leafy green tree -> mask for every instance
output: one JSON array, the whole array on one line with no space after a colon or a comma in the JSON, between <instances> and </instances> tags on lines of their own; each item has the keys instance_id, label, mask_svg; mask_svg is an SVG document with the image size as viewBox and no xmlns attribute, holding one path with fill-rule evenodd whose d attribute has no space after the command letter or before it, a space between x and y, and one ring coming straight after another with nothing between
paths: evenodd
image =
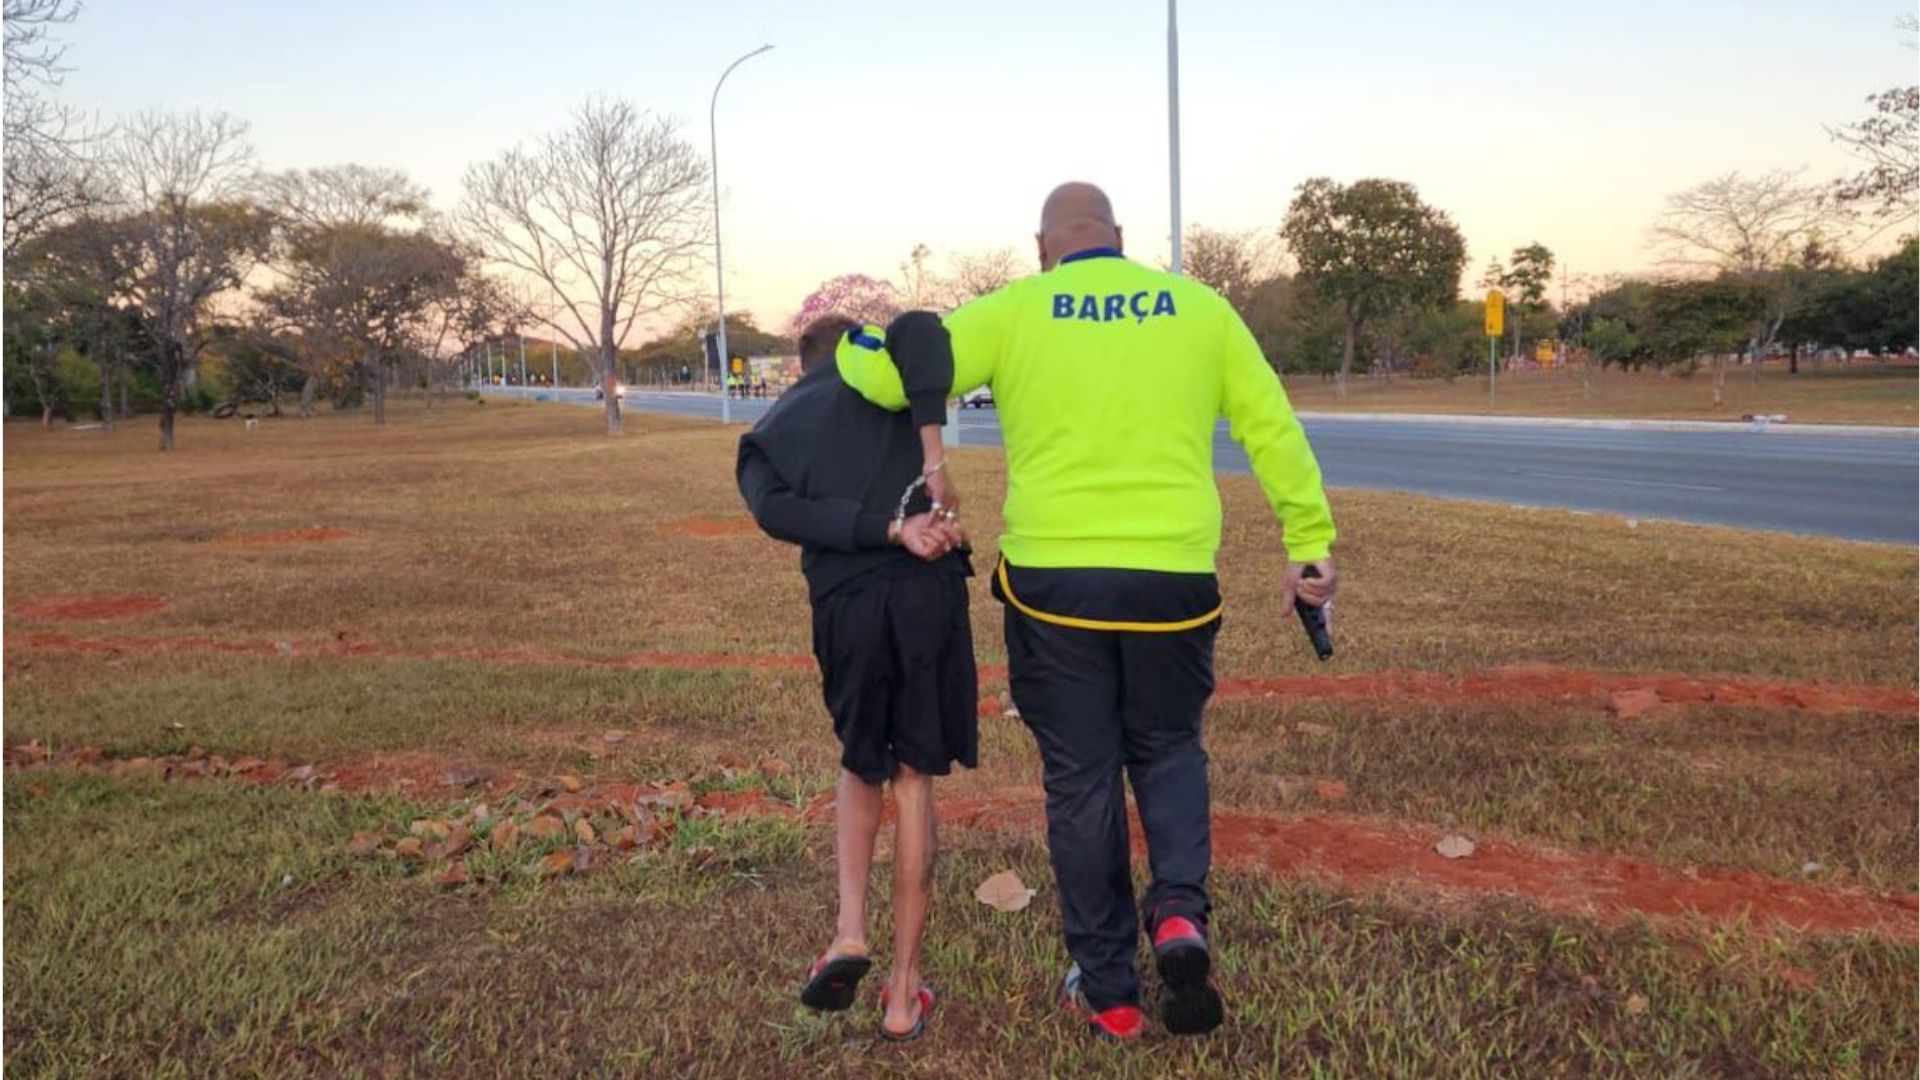
<instances>
[{"instance_id":1,"label":"leafy green tree","mask_svg":"<svg viewBox=\"0 0 1920 1080\"><path fill-rule=\"evenodd\" d=\"M1399 333L1413 373L1450 379L1485 366L1486 354L1483 301L1456 300L1451 304L1414 310L1402 318L1403 326Z\"/></svg>"},{"instance_id":2,"label":"leafy green tree","mask_svg":"<svg viewBox=\"0 0 1920 1080\"><path fill-rule=\"evenodd\" d=\"M1920 346L1920 294L1920 238L1909 235L1899 250L1880 261L1873 272L1881 291L1884 317L1881 347L1887 349L1901 349Z\"/></svg>"},{"instance_id":3,"label":"leafy green tree","mask_svg":"<svg viewBox=\"0 0 1920 1080\"><path fill-rule=\"evenodd\" d=\"M1781 324L1780 341L1793 347L1796 358L1801 349L1835 348L1849 352L1866 349L1884 353L1906 349L1916 343L1916 322L1920 317L1920 269L1913 238L1897 251L1878 261L1870 270L1833 266L1802 274L1799 300Z\"/></svg>"},{"instance_id":4,"label":"leafy green tree","mask_svg":"<svg viewBox=\"0 0 1920 1080\"><path fill-rule=\"evenodd\" d=\"M684 318L670 331L645 343L629 354L623 353L623 363L636 378L671 383L683 366L693 373L700 373L706 363L705 335L713 328L714 310L706 308ZM728 350L738 356L783 355L793 352L793 342L788 338L762 330L750 312L729 312L727 319Z\"/></svg>"},{"instance_id":5,"label":"leafy green tree","mask_svg":"<svg viewBox=\"0 0 1920 1080\"><path fill-rule=\"evenodd\" d=\"M8 264L12 285L36 293L47 314L42 331L82 352L98 380L96 389L102 423L111 431L115 421L112 397L116 384L123 390L133 363L146 358L139 327L119 298L131 287L138 260L128 220L86 212L52 225L25 241Z\"/></svg>"},{"instance_id":6,"label":"leafy green tree","mask_svg":"<svg viewBox=\"0 0 1920 1080\"><path fill-rule=\"evenodd\" d=\"M1725 369L1727 356L1738 351L1749 338L1754 322L1766 311L1767 299L1763 291L1744 275L1728 273L1711 279L1668 281L1655 286L1649 297L1654 349L1666 356L1685 361L1691 369L1703 355L1711 357L1714 364L1714 408L1724 405Z\"/></svg>"},{"instance_id":7,"label":"leafy green tree","mask_svg":"<svg viewBox=\"0 0 1920 1080\"><path fill-rule=\"evenodd\" d=\"M1552 251L1537 241L1524 247L1515 249L1504 275L1504 285L1522 303L1538 306L1544 302L1547 288L1550 284L1555 266L1555 258Z\"/></svg>"},{"instance_id":8,"label":"leafy green tree","mask_svg":"<svg viewBox=\"0 0 1920 1080\"><path fill-rule=\"evenodd\" d=\"M1546 291L1551 282L1555 264L1554 254L1542 244L1536 242L1515 249L1507 266L1502 270L1497 262L1493 266L1499 271L1500 285L1508 297L1507 320L1511 328L1511 356L1517 360L1521 354L1524 340L1534 328L1527 325L1531 315L1535 323L1544 312Z\"/></svg>"},{"instance_id":9,"label":"leafy green tree","mask_svg":"<svg viewBox=\"0 0 1920 1080\"><path fill-rule=\"evenodd\" d=\"M1624 366L1642 353L1643 347L1639 336L1622 318L1600 316L1593 319L1585 329L1581 344L1587 349L1589 356L1603 367L1617 363Z\"/></svg>"},{"instance_id":10,"label":"leafy green tree","mask_svg":"<svg viewBox=\"0 0 1920 1080\"><path fill-rule=\"evenodd\" d=\"M1299 277L1321 298L1337 308L1343 321L1343 343L1338 376L1339 393L1344 394L1362 329L1372 319L1410 308L1450 303L1457 295L1466 253L1463 237L1447 214L1423 203L1412 185L1392 180L1366 179L1344 186L1324 177L1306 180L1291 204L1281 231L1299 266Z\"/></svg>"}]
</instances>

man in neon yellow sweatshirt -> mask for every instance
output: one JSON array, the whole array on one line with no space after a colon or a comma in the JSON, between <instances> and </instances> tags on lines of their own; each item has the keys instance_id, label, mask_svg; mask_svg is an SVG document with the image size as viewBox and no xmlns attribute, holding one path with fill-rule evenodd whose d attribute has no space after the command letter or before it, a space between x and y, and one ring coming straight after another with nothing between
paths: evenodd
<instances>
[{"instance_id":1,"label":"man in neon yellow sweatshirt","mask_svg":"<svg viewBox=\"0 0 1920 1080\"><path fill-rule=\"evenodd\" d=\"M1131 1039L1146 1028L1134 958L1143 917L1162 981L1161 1020L1176 1034L1209 1032L1224 1016L1208 945L1209 796L1199 720L1213 688L1213 646L1222 611L1214 563L1222 514L1213 469L1214 425L1224 415L1283 525L1289 561L1286 597L1322 606L1333 597L1338 578L1329 552L1335 532L1316 460L1276 374L1232 306L1203 284L1126 260L1107 196L1089 184L1066 184L1048 196L1038 236L1042 272L964 305L941 321L921 312L902 316L879 344L870 333L843 341L837 359L843 380L877 404L931 418L927 385L960 392L988 383L999 411L1008 463L1004 534L992 588L1004 604L1011 693L1043 756L1050 847L1072 966L1062 993L1102 1035ZM1153 881L1138 913L1132 904L1124 778L1131 781L1147 842ZM936 504L955 506L958 495L944 481L935 487Z\"/></svg>"}]
</instances>

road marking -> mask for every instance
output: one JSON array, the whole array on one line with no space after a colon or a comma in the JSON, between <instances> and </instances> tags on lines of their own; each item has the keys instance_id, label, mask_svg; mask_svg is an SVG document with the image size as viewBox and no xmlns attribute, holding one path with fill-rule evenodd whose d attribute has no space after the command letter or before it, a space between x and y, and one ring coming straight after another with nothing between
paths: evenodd
<instances>
[{"instance_id":1,"label":"road marking","mask_svg":"<svg viewBox=\"0 0 1920 1080\"><path fill-rule=\"evenodd\" d=\"M1583 480L1634 486L1664 488L1708 492L1722 492L1727 489L1718 486L1700 485L1674 482L1639 480L1624 478L1530 470L1514 470L1519 474L1547 478Z\"/></svg>"}]
</instances>

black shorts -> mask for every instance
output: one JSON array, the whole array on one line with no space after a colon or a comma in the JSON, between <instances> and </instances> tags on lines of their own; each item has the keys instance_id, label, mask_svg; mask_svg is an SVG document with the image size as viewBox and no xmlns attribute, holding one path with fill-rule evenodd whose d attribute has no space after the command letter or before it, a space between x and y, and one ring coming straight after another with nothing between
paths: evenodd
<instances>
[{"instance_id":1,"label":"black shorts","mask_svg":"<svg viewBox=\"0 0 1920 1080\"><path fill-rule=\"evenodd\" d=\"M870 784L888 780L899 763L929 775L947 775L953 762L972 769L977 764L977 685L965 578L958 574L917 571L905 574L872 574L845 583L814 603L814 650L823 674L824 699L843 749L842 766Z\"/></svg>"}]
</instances>

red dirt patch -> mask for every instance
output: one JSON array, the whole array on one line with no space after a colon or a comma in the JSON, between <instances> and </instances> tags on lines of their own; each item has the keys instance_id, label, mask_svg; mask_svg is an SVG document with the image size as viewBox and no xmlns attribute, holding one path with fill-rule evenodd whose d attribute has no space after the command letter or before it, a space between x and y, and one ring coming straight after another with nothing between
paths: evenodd
<instances>
[{"instance_id":1,"label":"red dirt patch","mask_svg":"<svg viewBox=\"0 0 1920 1080\"><path fill-rule=\"evenodd\" d=\"M796 817L797 813L789 806L775 802L765 791L756 789L709 792L695 800L696 806L732 817L767 816Z\"/></svg>"},{"instance_id":2,"label":"red dirt patch","mask_svg":"<svg viewBox=\"0 0 1920 1080\"><path fill-rule=\"evenodd\" d=\"M1344 781L1323 779L1315 782L1313 787L1315 798L1324 803L1333 804L1345 803L1349 798L1349 787Z\"/></svg>"},{"instance_id":3,"label":"red dirt patch","mask_svg":"<svg viewBox=\"0 0 1920 1080\"><path fill-rule=\"evenodd\" d=\"M728 517L720 518L688 519L665 526L664 531L676 535L707 539L756 534L761 530L751 517Z\"/></svg>"},{"instance_id":4,"label":"red dirt patch","mask_svg":"<svg viewBox=\"0 0 1920 1080\"><path fill-rule=\"evenodd\" d=\"M635 807L679 809L719 816L800 816L800 811L756 789L709 793L696 799L685 780L656 784L622 783L586 784L570 792L560 777L530 778L527 772L493 767L469 759L421 751L386 753L330 764L301 763L248 756L230 758L195 748L185 754L120 758L97 746L70 747L55 753L37 742L6 745L3 758L6 768L27 771L55 768L108 773L125 778L150 778L170 781L225 780L258 785L278 785L322 791L401 793L424 799L518 796L542 814L588 814L616 812Z\"/></svg>"},{"instance_id":5,"label":"red dirt patch","mask_svg":"<svg viewBox=\"0 0 1920 1080\"><path fill-rule=\"evenodd\" d=\"M20 618L58 620L102 620L124 618L160 611L165 605L166 600L158 595L74 595L45 597L18 602L10 607L9 613Z\"/></svg>"},{"instance_id":6,"label":"red dirt patch","mask_svg":"<svg viewBox=\"0 0 1920 1080\"><path fill-rule=\"evenodd\" d=\"M1432 850L1439 828L1338 816L1307 816L1216 810L1212 844L1220 864L1265 870L1278 877L1318 879L1344 889L1517 896L1556 911L1618 923L1635 915L1740 920L1813 932L1865 932L1905 941L1919 940L1920 895L1877 895L1801 884L1747 872L1661 867L1642 860L1574 855L1497 840L1479 840L1472 856L1449 861ZM818 823L832 819L832 794L824 793L801 811L756 789L716 791L694 798L683 781L661 784L588 784L577 792L564 792L562 783L421 751L384 754L328 766L206 754L197 748L184 755L114 759L95 746L50 753L35 742L5 747L5 766L28 772L61 767L172 781L221 779L322 791L401 791L420 797L519 796L538 814L625 814L666 809L733 818L769 815ZM940 817L950 827L1039 834L1044 831L1043 798L1031 790L941 800ZM1136 852L1143 846L1137 819L1132 830Z\"/></svg>"},{"instance_id":7,"label":"red dirt patch","mask_svg":"<svg viewBox=\"0 0 1920 1080\"><path fill-rule=\"evenodd\" d=\"M407 649L337 638L303 641L236 641L193 636L164 638L121 636L81 637L60 632L9 634L5 643L22 647L79 653L168 655L199 653L264 656L358 658L393 660L447 660L520 665L588 668L702 670L814 670L814 658L804 654L646 653L604 657L531 650L508 650L471 648Z\"/></svg>"},{"instance_id":8,"label":"red dirt patch","mask_svg":"<svg viewBox=\"0 0 1920 1080\"><path fill-rule=\"evenodd\" d=\"M1515 895L1552 910L1617 923L1636 915L1668 918L1693 916L1718 921L1742 919L1812 932L1865 932L1908 941L1919 939L1920 895L1882 895L1801 885L1755 873L1692 868L1666 869L1638 859L1577 856L1495 840L1480 840L1471 856L1450 861L1432 850L1440 829L1333 816L1291 817L1278 814L1215 810L1212 845L1220 864L1264 869L1279 877L1320 879L1347 890L1410 888L1425 892ZM941 801L942 822L993 830L1043 830L1042 802L1031 796L992 796ZM1136 853L1143 850L1137 819L1132 827Z\"/></svg>"},{"instance_id":9,"label":"red dirt patch","mask_svg":"<svg viewBox=\"0 0 1920 1080\"><path fill-rule=\"evenodd\" d=\"M1668 674L1617 674L1534 665L1491 669L1454 676L1432 673L1391 671L1345 675L1226 679L1215 690L1219 698L1290 697L1319 700L1357 698L1409 698L1432 702L1474 702L1589 701L1606 705L1619 697L1644 708L1657 704L1713 704L1802 710L1820 713L1864 712L1913 716L1920 707L1920 699L1911 688L1777 682L1739 678L1702 678Z\"/></svg>"},{"instance_id":10,"label":"red dirt patch","mask_svg":"<svg viewBox=\"0 0 1920 1080\"><path fill-rule=\"evenodd\" d=\"M213 544L218 547L272 547L303 543L328 542L350 538L354 535L350 530L333 527L307 527L281 531L234 534L214 539Z\"/></svg>"}]
</instances>

